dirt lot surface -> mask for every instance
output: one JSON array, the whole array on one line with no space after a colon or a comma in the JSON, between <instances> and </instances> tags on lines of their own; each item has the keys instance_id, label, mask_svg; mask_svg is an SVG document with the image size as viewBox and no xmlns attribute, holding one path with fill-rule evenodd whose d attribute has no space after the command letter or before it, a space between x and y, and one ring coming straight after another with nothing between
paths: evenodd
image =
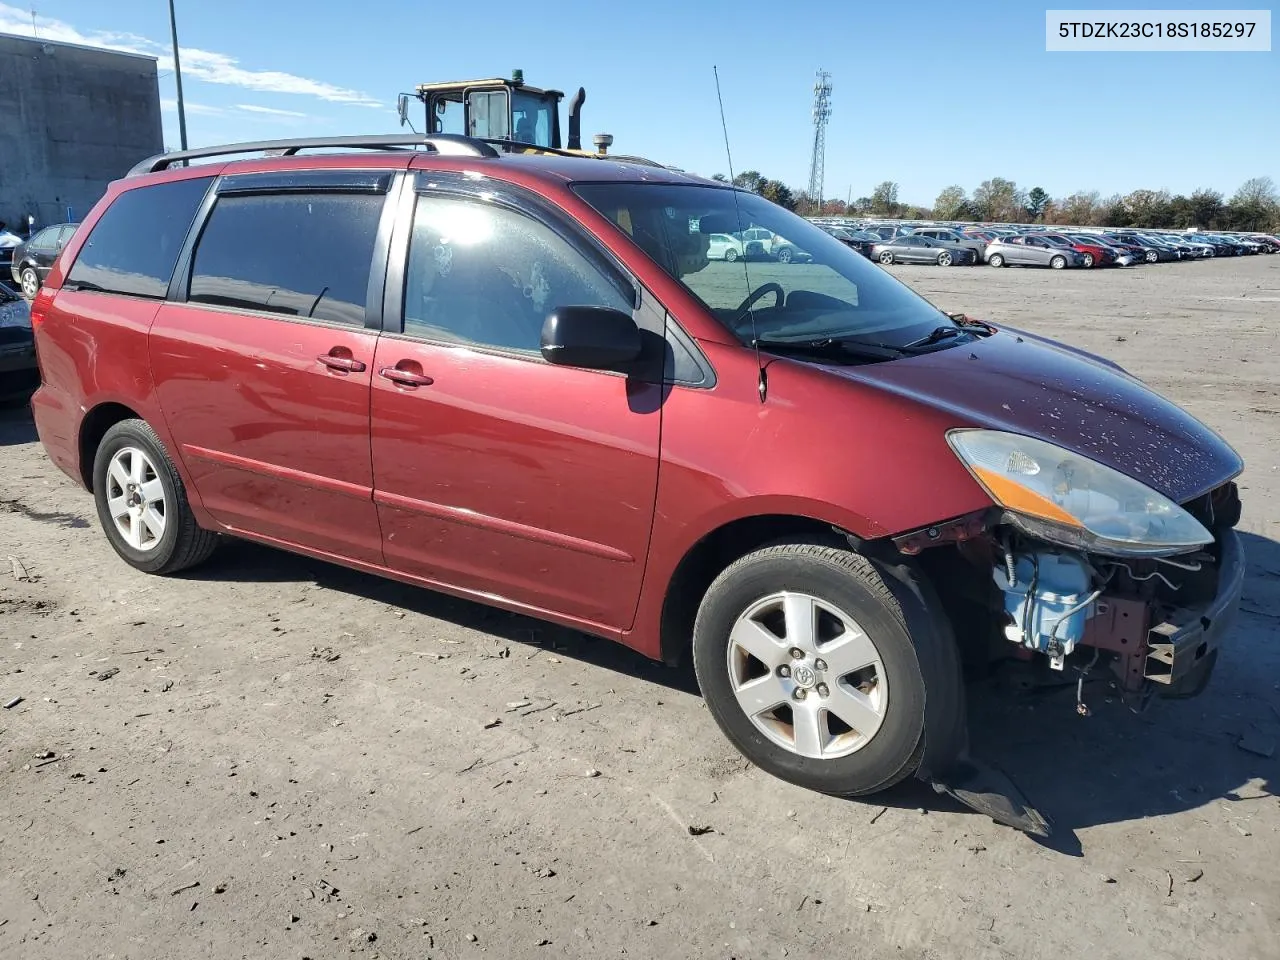
<instances>
[{"instance_id":1,"label":"dirt lot surface","mask_svg":"<svg viewBox=\"0 0 1280 960\"><path fill-rule=\"evenodd\" d=\"M768 957L1248 958L1280 956L1280 801L1272 794L1280 768L1280 503L1280 256L1091 272L902 267L893 270L945 308L1023 326L1109 355L1222 432L1249 462L1242 483L1250 567L1242 613L1209 692L1193 702L1158 701L1141 717L1097 697L1091 719L1076 717L1071 693L1030 700L975 688L979 751L1011 772L1058 827L1051 844L1039 844L910 783L866 802L845 802L797 790L748 767L718 734L687 673L667 670L604 642L256 546L229 544L203 569L175 579L148 578L117 561L99 530L91 499L47 462L23 410L0 414L0 703L24 698L0 717L0 958L171 958Z\"/></svg>"}]
</instances>

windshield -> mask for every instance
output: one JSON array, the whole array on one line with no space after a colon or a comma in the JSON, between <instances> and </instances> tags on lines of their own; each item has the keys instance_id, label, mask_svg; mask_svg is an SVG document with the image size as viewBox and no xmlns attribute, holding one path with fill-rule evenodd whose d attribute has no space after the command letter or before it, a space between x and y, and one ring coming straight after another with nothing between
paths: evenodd
<instances>
[{"instance_id":1,"label":"windshield","mask_svg":"<svg viewBox=\"0 0 1280 960\"><path fill-rule=\"evenodd\" d=\"M949 317L864 257L809 222L753 193L696 185L614 182L576 185L575 192L623 231L656 263L705 304L714 316L745 344L754 340L810 340L871 338L878 342L899 346L915 341L941 326L954 326ZM756 228L773 235L773 245L750 242L743 256L733 262L707 257L712 233L750 234Z\"/></svg>"}]
</instances>

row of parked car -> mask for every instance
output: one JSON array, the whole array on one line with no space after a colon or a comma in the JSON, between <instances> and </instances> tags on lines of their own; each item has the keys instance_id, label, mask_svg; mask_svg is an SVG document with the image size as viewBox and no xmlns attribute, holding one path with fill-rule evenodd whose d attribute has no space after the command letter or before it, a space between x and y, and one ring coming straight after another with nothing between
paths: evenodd
<instances>
[{"instance_id":1,"label":"row of parked car","mask_svg":"<svg viewBox=\"0 0 1280 960\"><path fill-rule=\"evenodd\" d=\"M985 263L993 267L1018 266L1040 266L1056 269L1116 266L1229 256L1280 253L1280 237L1266 234L1183 233L1130 229L1108 230L1077 228L1046 229L1042 226L998 226L943 224L861 223L815 221L822 229L869 258L886 265L897 263L924 263L945 266Z\"/></svg>"}]
</instances>

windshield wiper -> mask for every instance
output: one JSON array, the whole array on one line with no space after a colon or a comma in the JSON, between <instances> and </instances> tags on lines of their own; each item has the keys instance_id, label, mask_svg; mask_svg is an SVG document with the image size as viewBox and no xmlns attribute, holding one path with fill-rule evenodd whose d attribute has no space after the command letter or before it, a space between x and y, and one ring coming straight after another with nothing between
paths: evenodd
<instances>
[{"instance_id":1,"label":"windshield wiper","mask_svg":"<svg viewBox=\"0 0 1280 960\"><path fill-rule=\"evenodd\" d=\"M962 335L965 331L958 326L940 326L935 328L926 336L906 344L902 349L908 351L934 344L946 339Z\"/></svg>"}]
</instances>

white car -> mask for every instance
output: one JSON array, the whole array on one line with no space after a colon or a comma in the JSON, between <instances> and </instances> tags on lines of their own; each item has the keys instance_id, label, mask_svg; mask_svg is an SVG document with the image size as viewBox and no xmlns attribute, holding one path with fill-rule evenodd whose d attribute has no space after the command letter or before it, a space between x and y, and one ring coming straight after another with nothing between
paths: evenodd
<instances>
[{"instance_id":1,"label":"white car","mask_svg":"<svg viewBox=\"0 0 1280 960\"><path fill-rule=\"evenodd\" d=\"M14 249L23 243L22 238L16 234L4 229L4 225L0 222L0 265L7 267L12 263ZM8 277L7 271L2 276Z\"/></svg>"},{"instance_id":2,"label":"white car","mask_svg":"<svg viewBox=\"0 0 1280 960\"><path fill-rule=\"evenodd\" d=\"M743 254L743 245L741 241L727 234L710 234L709 241L708 258L714 260L723 260L731 262L738 260Z\"/></svg>"}]
</instances>

